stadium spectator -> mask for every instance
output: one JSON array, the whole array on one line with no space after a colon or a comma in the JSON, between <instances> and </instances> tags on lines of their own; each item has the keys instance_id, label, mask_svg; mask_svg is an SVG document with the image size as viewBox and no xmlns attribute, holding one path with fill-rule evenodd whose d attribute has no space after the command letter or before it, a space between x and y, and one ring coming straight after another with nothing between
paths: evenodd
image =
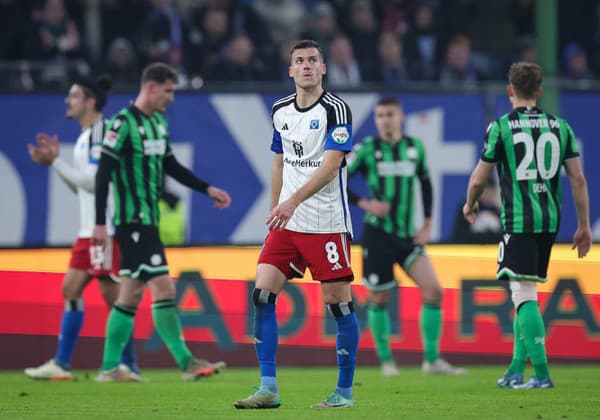
<instances>
[{"instance_id":1,"label":"stadium spectator","mask_svg":"<svg viewBox=\"0 0 600 420\"><path fill-rule=\"evenodd\" d=\"M112 41L108 49L108 54L106 66L106 70L110 73L113 78L115 87L127 88L137 84L139 77L139 71L137 58L135 50L130 41L120 36Z\"/></svg>"},{"instance_id":2,"label":"stadium spectator","mask_svg":"<svg viewBox=\"0 0 600 420\"><path fill-rule=\"evenodd\" d=\"M349 190L349 201L366 211L362 241L363 251L363 283L368 290L367 320L381 365L381 371L384 376L393 376L398 374L390 345L390 315L387 307L390 289L398 287L393 272L394 265L398 264L420 289L422 296L420 323L424 354L422 369L425 374L446 374L457 375L466 374L465 370L452 365L440 357L440 346L442 323L441 305L443 290L424 247L429 242L431 231L432 189L423 141L402 133L402 125L404 117L401 105L395 97L385 97L378 102L374 111L377 135L367 137L355 147L349 161L348 172L350 176L359 172L369 183L370 199L361 197ZM414 208L414 182L420 181L424 214L424 225L416 231L411 222L415 219Z\"/></svg>"},{"instance_id":3,"label":"stadium spectator","mask_svg":"<svg viewBox=\"0 0 600 420\"><path fill-rule=\"evenodd\" d=\"M293 38L288 38L279 45L279 51L277 63L268 67L269 71L269 80L283 83L289 85L294 81L289 77L290 56L290 52L297 40Z\"/></svg>"},{"instance_id":4,"label":"stadium spectator","mask_svg":"<svg viewBox=\"0 0 600 420\"><path fill-rule=\"evenodd\" d=\"M212 7L204 10L197 18L201 20L199 31L192 35L193 45L193 53L191 59L191 73L196 74L205 75L210 68L216 65L221 58L224 49L230 40L229 35L230 31L229 24L229 17L225 10L218 8Z\"/></svg>"},{"instance_id":5,"label":"stadium spectator","mask_svg":"<svg viewBox=\"0 0 600 420\"><path fill-rule=\"evenodd\" d=\"M58 60L78 57L80 50L80 37L79 30L76 23L69 17L65 8L63 0L46 0L39 14L34 11L33 30L26 41L26 58L40 60Z\"/></svg>"},{"instance_id":6,"label":"stadium spectator","mask_svg":"<svg viewBox=\"0 0 600 420\"><path fill-rule=\"evenodd\" d=\"M263 81L267 79L267 72L263 63L256 57L255 48L250 38L243 34L237 34L225 49L222 57L215 65L210 67L206 70L205 79L208 81L219 81L223 82L230 81L244 81L248 82L255 81Z\"/></svg>"},{"instance_id":7,"label":"stadium spectator","mask_svg":"<svg viewBox=\"0 0 600 420\"><path fill-rule=\"evenodd\" d=\"M141 51L144 64L155 61L160 61L168 64L177 69L179 73L185 73L185 62L187 50L187 44L188 30L181 14L177 7L175 0L152 0L153 7L145 18L142 29L141 40Z\"/></svg>"},{"instance_id":8,"label":"stadium spectator","mask_svg":"<svg viewBox=\"0 0 600 420\"><path fill-rule=\"evenodd\" d=\"M513 110L497 119L488 127L481 158L470 177L463 214L469 224L477 221L478 201L486 183L496 165L499 177L502 205L503 235L500 243L496 279L509 281L512 299L515 306L513 359L508 369L497 382L499 388L553 388L554 384L549 374L546 347L544 322L538 305L537 282L546 282L548 265L552 248L559 228L561 209L561 166L565 169L570 181L577 215L577 227L572 243L580 259L591 249L591 236L588 190L574 133L565 120L544 112L536 104L542 92L543 71L537 64L518 62L510 66L508 93ZM523 380L524 367L529 358L536 373L527 381ZM535 122L536 127L561 127L552 131L533 129L529 122ZM539 153L540 145L553 147L544 147L545 153Z\"/></svg>"},{"instance_id":9,"label":"stadium spectator","mask_svg":"<svg viewBox=\"0 0 600 420\"><path fill-rule=\"evenodd\" d=\"M257 12L268 26L271 40L277 45L281 44L285 40L291 38L298 39L303 27L306 11L303 3L299 0L257 0L254 5Z\"/></svg>"},{"instance_id":10,"label":"stadium spectator","mask_svg":"<svg viewBox=\"0 0 600 420\"><path fill-rule=\"evenodd\" d=\"M257 51L257 55L262 59L276 55L276 48L269 36L269 27L253 7L240 0L206 0L205 4L194 12L192 18L194 22L202 22L207 11L213 9L219 9L226 13L228 18L227 35L228 40L239 34L244 34L250 37Z\"/></svg>"},{"instance_id":11,"label":"stadium spectator","mask_svg":"<svg viewBox=\"0 0 600 420\"><path fill-rule=\"evenodd\" d=\"M378 45L379 63L378 74L375 75L374 81L382 83L388 86L401 86L406 82L413 79L413 75L408 64L404 59L403 51L403 47L398 35L393 32L387 31L380 34Z\"/></svg>"},{"instance_id":12,"label":"stadium spectator","mask_svg":"<svg viewBox=\"0 0 600 420\"><path fill-rule=\"evenodd\" d=\"M413 63L418 73L418 80L434 80L437 78L438 68L441 55L440 52L441 48L438 30L436 26L434 9L430 4L425 3L417 6L415 12L413 24L406 34L402 37L402 42L405 47L407 61Z\"/></svg>"},{"instance_id":13,"label":"stadium spectator","mask_svg":"<svg viewBox=\"0 0 600 420\"><path fill-rule=\"evenodd\" d=\"M301 39L310 39L314 40L320 45L321 45L327 55L328 51L327 48L338 32L338 26L336 18L336 13L331 4L324 1L320 1L315 4L312 14L306 21L306 26L305 30L301 35Z\"/></svg>"},{"instance_id":14,"label":"stadium spectator","mask_svg":"<svg viewBox=\"0 0 600 420\"><path fill-rule=\"evenodd\" d=\"M454 227L451 239L452 243L476 243L480 244L489 243L500 243L502 227L501 222L501 211L499 199L499 192L497 183L492 175L488 180L482 193L479 202L479 209L476 221L472 224L466 221L462 212L462 201L459 206L455 218Z\"/></svg>"},{"instance_id":15,"label":"stadium spectator","mask_svg":"<svg viewBox=\"0 0 600 420\"><path fill-rule=\"evenodd\" d=\"M347 209L344 155L351 150L352 119L350 107L336 96L324 90L322 84L325 67L322 54L317 43L306 40L297 42L291 52L289 75L295 80L295 93L275 102L272 109L273 135L271 149L275 154L272 167L271 210L267 218L269 230L259 257L255 286L252 296L255 310L254 327L254 342L260 368L261 386L250 396L235 402L234 406L239 409L278 408L281 403L276 380L276 355L278 344L277 320L275 309L277 297L289 278L303 277L306 267L310 268L313 278L320 282L324 300L337 325L336 350L339 373L336 390L324 401L313 405L314 408L342 408L354 406L352 389L359 335L359 329L353 305L350 283L353 279L349 251L352 228Z\"/></svg>"},{"instance_id":16,"label":"stadium spectator","mask_svg":"<svg viewBox=\"0 0 600 420\"><path fill-rule=\"evenodd\" d=\"M381 21L381 27L382 31L390 31L402 36L410 29L410 17L412 13L410 2L409 0L379 0L381 11L382 20Z\"/></svg>"},{"instance_id":17,"label":"stadium spectator","mask_svg":"<svg viewBox=\"0 0 600 420\"><path fill-rule=\"evenodd\" d=\"M329 50L327 68L327 85L338 88L343 87L355 87L359 86L362 80L359 66L353 52L352 46L348 38L342 34L338 34L331 42L329 46Z\"/></svg>"},{"instance_id":18,"label":"stadium spectator","mask_svg":"<svg viewBox=\"0 0 600 420\"><path fill-rule=\"evenodd\" d=\"M122 286L107 322L103 361L101 370L96 380L100 382L129 381L119 365L123 344L132 333L135 313L142 299L146 286L150 288L153 301L152 308L154 324L159 335L173 356L182 372L182 380L194 381L203 376L210 376L224 366L223 362L212 363L194 357L184 341L180 322L175 306L175 287L170 277L163 244L159 237L157 208L165 173L184 185L206 194L212 198L217 208L227 208L231 201L228 193L201 180L177 161L171 148L167 124L162 114L174 100L174 91L178 81L178 75L173 68L163 63L155 63L146 67L143 73L140 91L134 103L123 109L111 119L107 128L95 182L96 222L92 237L94 244L104 246L106 242L106 218L105 211L110 181L114 179L113 194L117 203L131 203L135 207L115 206L114 216L115 234L121 246L121 264Z\"/></svg>"},{"instance_id":19,"label":"stadium spectator","mask_svg":"<svg viewBox=\"0 0 600 420\"><path fill-rule=\"evenodd\" d=\"M347 33L351 41L355 57L357 57L360 68L362 79L366 81L372 81L376 79L378 58L377 51L377 45L379 34L378 23L371 4L368 0L353 0L350 6L349 17L347 27Z\"/></svg>"},{"instance_id":20,"label":"stadium spectator","mask_svg":"<svg viewBox=\"0 0 600 420\"><path fill-rule=\"evenodd\" d=\"M473 85L482 79L482 75L472 62L471 53L471 42L469 38L463 35L457 35L450 40L446 50L446 56L440 71L440 81L442 85L451 86L456 86L462 84L463 87Z\"/></svg>"},{"instance_id":21,"label":"stadium spectator","mask_svg":"<svg viewBox=\"0 0 600 420\"><path fill-rule=\"evenodd\" d=\"M92 244L91 239L94 222L94 177L97 170L105 125L105 121L101 112L107 101L107 93L111 86L111 79L107 76L101 76L97 80L83 79L72 85L65 101L67 107L66 116L77 120L82 130L74 148L73 165L69 164L60 155L58 138L40 132L37 137L37 146L29 145L28 149L33 161L42 165L51 166L62 180L78 197L80 214L79 229L77 238L73 245L68 269L63 280L62 290L65 306L62 318L56 354L53 359L37 367L25 369L25 374L34 379L59 380L72 380L71 359L84 319L83 291L93 278L97 278L101 293L110 309L117 298L119 287L119 244L111 236L107 241L105 250ZM123 337L123 344L127 343L123 351L122 360L125 366L121 368L124 377L129 381L140 381L133 343L133 338L131 334ZM106 212L106 205L101 211Z\"/></svg>"},{"instance_id":22,"label":"stadium spectator","mask_svg":"<svg viewBox=\"0 0 600 420\"><path fill-rule=\"evenodd\" d=\"M592 78L592 74L588 65L588 55L584 48L579 43L572 43L565 46L563 50L563 60L564 66L563 75L566 79L575 80L583 80Z\"/></svg>"}]
</instances>

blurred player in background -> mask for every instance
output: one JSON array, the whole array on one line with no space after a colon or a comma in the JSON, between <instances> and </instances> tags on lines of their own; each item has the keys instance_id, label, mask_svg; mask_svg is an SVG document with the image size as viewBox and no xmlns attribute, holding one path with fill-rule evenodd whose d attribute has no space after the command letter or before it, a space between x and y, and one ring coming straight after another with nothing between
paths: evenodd
<instances>
[{"instance_id":1,"label":"blurred player in background","mask_svg":"<svg viewBox=\"0 0 600 420\"><path fill-rule=\"evenodd\" d=\"M119 287L119 245L110 236L105 250L92 244L90 240L95 221L94 182L100 156L101 145L104 134L105 122L101 112L107 101L107 93L111 86L110 76L103 75L95 80L83 79L72 85L65 101L67 107L66 114L68 119L76 119L80 124L82 131L74 147L73 166L59 156L59 142L56 136L52 137L44 133L37 134L37 145L28 145L29 152L33 161L46 166L51 166L70 189L78 196L80 215L80 225L78 235L71 251L71 258L68 270L63 281L62 291L65 302L65 309L62 319L57 351L55 357L38 367L25 369L25 375L35 379L67 380L72 379L71 360L73 352L84 318L84 305L82 295L84 289L94 277L98 279L102 296L110 308L117 299ZM133 339L130 335L124 340L127 344L123 356L124 370L131 381L139 380L138 370L133 343ZM101 213L105 213L105 206Z\"/></svg>"},{"instance_id":2,"label":"blurred player in background","mask_svg":"<svg viewBox=\"0 0 600 420\"><path fill-rule=\"evenodd\" d=\"M123 109L110 120L103 143L99 167L96 177L96 224L93 235L94 244L103 246L107 244L106 222L105 213L97 211L105 207L111 181L115 198L114 221L117 237L121 246L121 266L122 286L117 300L108 319L103 362L97 382L127 381L128 377L118 368L124 343L132 333L135 313L147 286L151 289L154 324L157 331L178 364L184 380L192 381L204 376L210 376L224 366L223 362L214 363L194 358L184 340L180 321L175 306L175 290L158 230L159 210L158 206L165 173L186 186L206 194L213 199L216 207L221 209L230 206L231 199L228 193L201 180L176 160L171 147L168 126L163 114L174 99L174 93L178 80L176 72L166 64L155 63L146 67L142 76L141 89L134 103Z\"/></svg>"},{"instance_id":3,"label":"blurred player in background","mask_svg":"<svg viewBox=\"0 0 600 420\"><path fill-rule=\"evenodd\" d=\"M276 381L276 356L278 337L275 307L277 296L289 278L303 276L306 266L310 268L313 278L321 283L324 300L337 325L336 349L339 372L337 386L332 394L313 408L345 408L354 406L352 388L359 335L358 325L352 302L350 283L353 279L349 253L352 228L346 196L346 181L345 156L352 148L352 118L349 106L336 96L323 89L322 81L326 68L321 50L316 42L307 40L294 44L290 54L289 76L294 80L296 92L275 102L272 108L272 117L274 130L271 149L275 154L272 169L271 208L266 222L270 229L259 257L253 300L255 306L254 333L255 348L260 367L261 383L256 392L244 399L235 402L234 406L239 409L277 408L281 403Z\"/></svg>"},{"instance_id":4,"label":"blurred player in background","mask_svg":"<svg viewBox=\"0 0 600 420\"><path fill-rule=\"evenodd\" d=\"M554 384L549 374L545 342L545 327L537 300L537 282L545 282L552 248L560 225L561 209L561 169L563 165L570 180L577 213L578 226L573 238L573 249L577 248L579 258L585 257L591 246L588 190L573 130L565 120L545 112L535 105L541 95L543 72L537 64L520 62L511 64L507 92L514 110L491 123L488 127L481 158L470 178L463 214L470 223L476 222L479 198L494 167L497 167L501 190L503 235L499 246L497 279L509 281L515 309L513 359L508 369L496 384L502 388L553 388ZM529 357L536 373L527 382L523 381L524 366Z\"/></svg>"},{"instance_id":5,"label":"blurred player in background","mask_svg":"<svg viewBox=\"0 0 600 420\"><path fill-rule=\"evenodd\" d=\"M420 317L421 336L424 350L423 372L427 374L466 374L465 370L453 366L440 357L439 345L442 327L441 303L443 291L432 264L424 249L429 240L431 231L432 189L422 141L402 133L403 112L400 102L394 97L386 97L379 100L374 112L378 135L366 138L361 144L357 145L352 153L348 170L350 176L360 171L367 183L371 198L363 198L350 191L350 201L366 212L362 239L363 253L363 283L368 290L368 324L375 343L383 375L392 376L398 373L389 342L391 332L390 315L387 307L390 289L398 286L392 271L396 262L413 279L421 291L423 302ZM420 183L425 216L424 225L419 231L414 231L414 218L415 182L418 178Z\"/></svg>"}]
</instances>

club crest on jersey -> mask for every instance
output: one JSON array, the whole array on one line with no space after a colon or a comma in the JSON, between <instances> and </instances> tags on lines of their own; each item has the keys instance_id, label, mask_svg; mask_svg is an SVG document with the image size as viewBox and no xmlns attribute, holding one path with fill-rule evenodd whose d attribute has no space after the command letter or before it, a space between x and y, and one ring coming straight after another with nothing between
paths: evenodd
<instances>
[{"instance_id":1,"label":"club crest on jersey","mask_svg":"<svg viewBox=\"0 0 600 420\"><path fill-rule=\"evenodd\" d=\"M418 154L417 149L413 147L411 147L407 149L407 157L412 160L417 158Z\"/></svg>"},{"instance_id":2,"label":"club crest on jersey","mask_svg":"<svg viewBox=\"0 0 600 420\"><path fill-rule=\"evenodd\" d=\"M158 131L161 136L165 136L166 134L166 130L164 126L160 125L158 125Z\"/></svg>"},{"instance_id":3,"label":"club crest on jersey","mask_svg":"<svg viewBox=\"0 0 600 420\"><path fill-rule=\"evenodd\" d=\"M310 121L310 128L311 130L315 130L319 128L319 121L318 119L314 119Z\"/></svg>"},{"instance_id":4,"label":"club crest on jersey","mask_svg":"<svg viewBox=\"0 0 600 420\"><path fill-rule=\"evenodd\" d=\"M145 135L145 131L144 127L140 126L139 125L138 130L141 136Z\"/></svg>"},{"instance_id":5,"label":"club crest on jersey","mask_svg":"<svg viewBox=\"0 0 600 420\"><path fill-rule=\"evenodd\" d=\"M345 144L350 138L350 134L347 127L343 126L337 126L331 133L331 137L335 143L341 144Z\"/></svg>"}]
</instances>

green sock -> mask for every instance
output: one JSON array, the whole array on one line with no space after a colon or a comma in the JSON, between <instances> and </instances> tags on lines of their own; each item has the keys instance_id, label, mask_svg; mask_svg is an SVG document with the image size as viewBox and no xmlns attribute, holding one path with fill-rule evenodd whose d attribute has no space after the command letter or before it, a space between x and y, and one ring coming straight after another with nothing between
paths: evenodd
<instances>
[{"instance_id":1,"label":"green sock","mask_svg":"<svg viewBox=\"0 0 600 420\"><path fill-rule=\"evenodd\" d=\"M391 332L390 316L387 307L379 307L370 303L367 310L367 318L369 327L376 347L376 351L381 363L391 361L392 359L392 353L389 341Z\"/></svg>"},{"instance_id":2,"label":"green sock","mask_svg":"<svg viewBox=\"0 0 600 420\"><path fill-rule=\"evenodd\" d=\"M422 307L420 318L420 323L421 335L423 343L424 353L424 359L429 362L435 362L439 357L439 343L441 334L442 318L440 303L424 303Z\"/></svg>"},{"instance_id":3,"label":"green sock","mask_svg":"<svg viewBox=\"0 0 600 420\"><path fill-rule=\"evenodd\" d=\"M541 380L545 379L549 376L547 358L545 344L545 329L542 317L539 308L538 303L534 301L527 301L521 305L517 313L518 320L523 335L525 347L534 367L536 377Z\"/></svg>"},{"instance_id":4,"label":"green sock","mask_svg":"<svg viewBox=\"0 0 600 420\"><path fill-rule=\"evenodd\" d=\"M516 313L513 322L514 340L513 353L512 360L507 372L510 375L518 373L523 373L527 359L527 352L517 315Z\"/></svg>"},{"instance_id":5,"label":"green sock","mask_svg":"<svg viewBox=\"0 0 600 420\"><path fill-rule=\"evenodd\" d=\"M184 340L180 320L176 310L173 299L167 299L152 303L152 310L154 322L157 331L171 353L175 360L181 370L185 370L193 357Z\"/></svg>"},{"instance_id":6,"label":"green sock","mask_svg":"<svg viewBox=\"0 0 600 420\"><path fill-rule=\"evenodd\" d=\"M115 368L119 365L124 347L125 347L133 331L135 313L137 309L115 304L110 312L107 324L102 369L106 371Z\"/></svg>"}]
</instances>

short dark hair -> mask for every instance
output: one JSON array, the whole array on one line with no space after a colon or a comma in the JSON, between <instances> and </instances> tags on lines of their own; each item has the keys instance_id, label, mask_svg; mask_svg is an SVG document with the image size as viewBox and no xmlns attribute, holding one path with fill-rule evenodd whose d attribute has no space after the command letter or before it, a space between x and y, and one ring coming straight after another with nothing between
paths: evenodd
<instances>
[{"instance_id":1,"label":"short dark hair","mask_svg":"<svg viewBox=\"0 0 600 420\"><path fill-rule=\"evenodd\" d=\"M382 97L376 104L376 106L395 106L401 109L402 109L402 106L399 100L394 96L385 96L387 97Z\"/></svg>"},{"instance_id":2,"label":"short dark hair","mask_svg":"<svg viewBox=\"0 0 600 420\"><path fill-rule=\"evenodd\" d=\"M517 96L524 99L536 99L536 93L542 84L543 78L543 69L536 63L522 62L515 62L510 66L508 79L510 84L514 89Z\"/></svg>"},{"instance_id":3,"label":"short dark hair","mask_svg":"<svg viewBox=\"0 0 600 420\"><path fill-rule=\"evenodd\" d=\"M106 74L103 74L94 79L90 78L82 78L75 80L74 84L80 86L86 99L89 98L93 98L96 100L94 108L98 112L102 110L106 104L107 100L108 92L112 86L112 79L110 75Z\"/></svg>"},{"instance_id":4,"label":"short dark hair","mask_svg":"<svg viewBox=\"0 0 600 420\"><path fill-rule=\"evenodd\" d=\"M322 62L325 62L325 56L322 50L317 42L313 40L307 39L305 40L301 40L295 43L292 47L290 51L290 60L293 53L295 51L299 49L304 49L313 48L317 49L321 57Z\"/></svg>"},{"instance_id":5,"label":"short dark hair","mask_svg":"<svg viewBox=\"0 0 600 420\"><path fill-rule=\"evenodd\" d=\"M143 71L142 76L141 84L143 85L148 82L152 81L156 82L160 84L164 83L168 81L173 81L174 83L178 83L178 76L175 70L170 66L164 63L158 62L147 65Z\"/></svg>"}]
</instances>

